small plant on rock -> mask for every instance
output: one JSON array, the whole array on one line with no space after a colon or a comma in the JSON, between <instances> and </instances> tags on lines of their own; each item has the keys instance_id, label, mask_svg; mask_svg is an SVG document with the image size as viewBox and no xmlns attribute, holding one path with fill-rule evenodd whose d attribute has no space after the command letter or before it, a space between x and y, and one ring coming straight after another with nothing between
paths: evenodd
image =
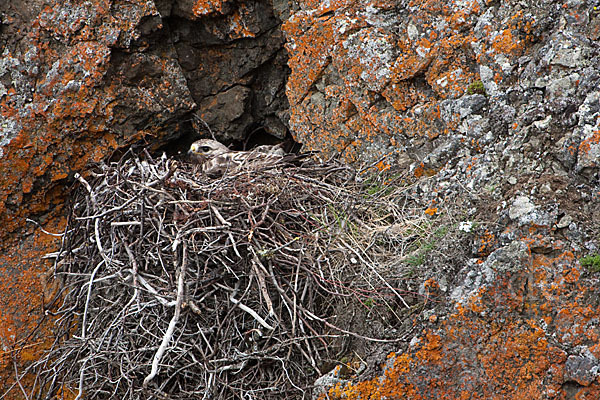
<instances>
[{"instance_id":1,"label":"small plant on rock","mask_svg":"<svg viewBox=\"0 0 600 400\"><path fill-rule=\"evenodd\" d=\"M594 272L600 272L600 256L599 254L595 254L593 255L589 255L581 258L580 261L581 265L589 270L589 271Z\"/></svg>"},{"instance_id":2,"label":"small plant on rock","mask_svg":"<svg viewBox=\"0 0 600 400\"><path fill-rule=\"evenodd\" d=\"M467 90L467 94L471 95L476 94L480 94L485 96L486 94L485 88L481 80L478 80L473 82L468 86Z\"/></svg>"}]
</instances>

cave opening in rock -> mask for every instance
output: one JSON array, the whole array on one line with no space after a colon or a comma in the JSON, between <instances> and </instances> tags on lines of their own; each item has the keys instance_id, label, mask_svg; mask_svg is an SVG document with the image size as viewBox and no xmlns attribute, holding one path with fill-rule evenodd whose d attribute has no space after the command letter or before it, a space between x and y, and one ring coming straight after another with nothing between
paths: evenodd
<instances>
[{"instance_id":1,"label":"cave opening in rock","mask_svg":"<svg viewBox=\"0 0 600 400\"><path fill-rule=\"evenodd\" d=\"M155 130L157 123L166 132L158 143L151 133L132 147L133 153L139 153L144 147L155 157L164 153L171 158L185 155L191 144L201 138L213 138L225 144L232 150L249 150L258 145L270 145L285 142L287 151L298 151L300 147L294 140L289 130L289 105L285 90L290 73L284 35L281 31L281 17L284 10L274 9L270 3L253 1L243 5L229 4L227 8L219 11L198 15L181 3L159 3L160 18L146 21L141 37L136 40L143 53L159 59L168 58L167 64L182 80L178 81L184 91L176 96L182 101L189 101L172 118L158 123L146 114L143 122L133 130ZM143 63L131 64L117 62L127 78L134 75L143 80L148 69ZM125 150L114 153L109 159L115 160L124 154ZM140 84L129 79L128 84ZM136 121L128 117L127 122Z\"/></svg>"},{"instance_id":2,"label":"cave opening in rock","mask_svg":"<svg viewBox=\"0 0 600 400\"><path fill-rule=\"evenodd\" d=\"M272 144L289 138L289 106L285 90L290 71L288 65L288 54L284 46L285 38L281 30L281 19L270 3L252 1L244 4L229 4L227 8L217 12L209 12L200 15L186 9L180 4L169 10L161 10L163 30L168 33L168 41L194 103L193 117L196 121L190 142L200 137L212 137L239 150L244 150L255 144Z\"/></svg>"}]
</instances>

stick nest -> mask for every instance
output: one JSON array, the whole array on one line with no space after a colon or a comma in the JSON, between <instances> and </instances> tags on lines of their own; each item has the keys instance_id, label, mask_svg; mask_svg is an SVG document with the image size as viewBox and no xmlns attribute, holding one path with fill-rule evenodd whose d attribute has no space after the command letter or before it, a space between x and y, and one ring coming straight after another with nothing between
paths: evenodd
<instances>
[{"instance_id":1,"label":"stick nest","mask_svg":"<svg viewBox=\"0 0 600 400\"><path fill-rule=\"evenodd\" d=\"M72 197L72 213L60 252L56 254L55 274L63 283L56 314L56 341L40 365L39 380L46 393L91 398L147 399L232 398L311 398L310 384L329 361L337 360L349 338L387 341L384 333L373 339L353 328L349 307L382 304L387 316L408 306L394 286L401 249L392 241L404 216L398 201L366 194L364 183L357 182L355 171L338 163L309 161L302 166L249 171L212 180L195 170L196 166L164 158L154 159L147 155L142 159L133 156L116 163L99 165L87 180L80 177Z\"/></svg>"}]
</instances>

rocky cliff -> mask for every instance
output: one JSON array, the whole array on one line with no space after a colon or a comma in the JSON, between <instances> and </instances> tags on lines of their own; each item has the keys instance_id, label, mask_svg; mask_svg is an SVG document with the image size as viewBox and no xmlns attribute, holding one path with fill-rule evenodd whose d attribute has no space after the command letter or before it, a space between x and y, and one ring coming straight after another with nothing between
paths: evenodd
<instances>
[{"instance_id":1,"label":"rocky cliff","mask_svg":"<svg viewBox=\"0 0 600 400\"><path fill-rule=\"evenodd\" d=\"M369 364L345 375L337 368L325 377L323 392L332 398L483 398L595 399L600 397L599 252L600 62L600 3L591 0L451 1L430 0L293 2L172 0L150 1L87 1L13 1L0 3L0 219L2 246L0 261L0 373L10 396L22 397L18 387L33 384L24 378L14 384L15 368L23 369L48 341L46 306L55 294L41 255L56 250L60 238L40 231L62 232L74 172L85 174L90 164L146 145L153 151L163 147L173 154L205 132L207 124L221 140L243 141L257 132L280 139L290 133L299 143L357 164L369 163L384 174L409 171L411 196L436 234L421 247L414 247L403 268L413 271L404 284L418 299L427 298L406 318L410 326L398 344L384 346L364 363L349 357L347 364Z\"/></svg>"}]
</instances>

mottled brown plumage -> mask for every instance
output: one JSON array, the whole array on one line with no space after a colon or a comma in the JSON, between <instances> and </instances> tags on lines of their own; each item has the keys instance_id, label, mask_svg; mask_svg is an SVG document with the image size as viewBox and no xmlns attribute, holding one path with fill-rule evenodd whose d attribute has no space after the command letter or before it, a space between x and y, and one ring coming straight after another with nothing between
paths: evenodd
<instances>
[{"instance_id":1,"label":"mottled brown plumage","mask_svg":"<svg viewBox=\"0 0 600 400\"><path fill-rule=\"evenodd\" d=\"M217 141L209 139L202 139L193 143L188 152L191 161L200 165L203 172L208 175L213 177L217 177L229 172L237 172L245 170L261 169L284 165L298 159L303 158L303 155L288 154L286 155L280 146L260 146L250 151L231 151L224 145Z\"/></svg>"}]
</instances>

